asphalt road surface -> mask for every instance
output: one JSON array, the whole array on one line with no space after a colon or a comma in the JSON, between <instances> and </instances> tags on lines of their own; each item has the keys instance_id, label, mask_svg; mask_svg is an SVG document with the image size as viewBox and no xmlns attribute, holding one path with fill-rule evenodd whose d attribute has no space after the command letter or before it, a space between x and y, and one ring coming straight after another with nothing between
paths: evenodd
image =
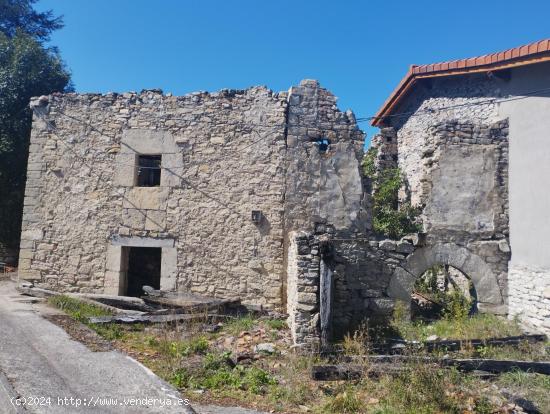
<instances>
[{"instance_id":1,"label":"asphalt road surface","mask_svg":"<svg viewBox=\"0 0 550 414\"><path fill-rule=\"evenodd\" d=\"M41 313L49 312L44 304L34 304L15 290L16 283L0 278L0 414L25 413L55 414L62 413L149 413L260 414L250 410L209 406L192 407L183 403L185 397L138 362L119 351L92 352L84 345L70 338L64 330L41 317ZM16 397L26 404L17 406Z\"/></svg>"}]
</instances>

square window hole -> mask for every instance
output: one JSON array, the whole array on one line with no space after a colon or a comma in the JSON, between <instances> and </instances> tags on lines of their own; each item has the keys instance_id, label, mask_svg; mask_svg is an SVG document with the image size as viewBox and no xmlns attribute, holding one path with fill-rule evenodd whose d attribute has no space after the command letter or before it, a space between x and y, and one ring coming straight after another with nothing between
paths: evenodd
<instances>
[{"instance_id":1,"label":"square window hole","mask_svg":"<svg viewBox=\"0 0 550 414\"><path fill-rule=\"evenodd\" d=\"M137 165L137 187L149 187L160 186L161 178L161 167L162 155L139 155Z\"/></svg>"}]
</instances>

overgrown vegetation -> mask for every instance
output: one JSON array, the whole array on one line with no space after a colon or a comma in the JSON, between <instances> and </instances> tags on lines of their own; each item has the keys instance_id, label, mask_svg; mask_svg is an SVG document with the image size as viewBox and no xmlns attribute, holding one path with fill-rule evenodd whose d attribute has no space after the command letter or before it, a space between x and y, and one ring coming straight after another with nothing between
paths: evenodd
<instances>
[{"instance_id":1,"label":"overgrown vegetation","mask_svg":"<svg viewBox=\"0 0 550 414\"><path fill-rule=\"evenodd\" d=\"M88 324L91 328L181 390L193 403L202 403L245 406L266 411L292 413L312 412L317 414L352 413L388 414L393 413L496 413L508 402L491 383L470 375L431 364L412 363L403 365L403 370L397 374L383 373L377 378L367 376L355 381L314 382L310 378L311 365L330 362L314 355L301 355L292 351L289 333L282 320L243 315L220 324L220 331L206 332L204 327L208 320L200 320L188 325L118 326L118 335L114 335L114 328ZM406 308L397 306L390 327L394 333L410 339L423 339L433 334L443 337L492 337L519 333L517 326L512 322L488 315L466 317L456 320L449 318L430 324L406 321ZM545 377L528 374L516 376L505 374L496 383L517 393L528 392L541 408L548 402L548 384ZM86 317L107 315L108 311L66 296L59 296L48 300L78 320L87 323ZM343 341L344 356L369 354L373 328L364 323ZM254 351L256 344L270 341L276 350L271 354ZM366 374L371 368L369 358L361 359ZM478 352L489 354L497 351L487 347ZM532 348L527 355L534 355Z\"/></svg>"},{"instance_id":2,"label":"overgrown vegetation","mask_svg":"<svg viewBox=\"0 0 550 414\"><path fill-rule=\"evenodd\" d=\"M419 213L418 209L411 206L410 202L404 201L399 202L399 192L406 184L399 168L387 168L378 172L375 166L375 161L377 153L375 148L369 148L362 162L363 172L366 177L370 179L372 187L372 202L373 228L376 232L395 239L399 238L405 235L419 231L420 227L416 221Z\"/></svg>"},{"instance_id":3,"label":"overgrown vegetation","mask_svg":"<svg viewBox=\"0 0 550 414\"><path fill-rule=\"evenodd\" d=\"M405 339L423 341L428 337L434 335L440 338L455 339L484 339L496 337L512 336L521 334L521 330L516 322L512 321L490 314L476 314L468 317L467 313L461 311L452 316L448 314L445 318L439 320L428 322L421 320L411 320L407 316L408 309L403 303L399 302L396 305L393 318L390 323L397 335Z\"/></svg>"},{"instance_id":4,"label":"overgrown vegetation","mask_svg":"<svg viewBox=\"0 0 550 414\"><path fill-rule=\"evenodd\" d=\"M497 384L504 387L511 392L536 404L541 413L550 413L550 376L539 374L527 373L518 371L504 374L497 379Z\"/></svg>"},{"instance_id":5,"label":"overgrown vegetation","mask_svg":"<svg viewBox=\"0 0 550 414\"><path fill-rule=\"evenodd\" d=\"M64 295L59 295L57 296L53 296L48 299L49 303L63 311L80 322L87 324L89 317L96 317L113 315L112 312L102 307L87 303L77 299Z\"/></svg>"},{"instance_id":6,"label":"overgrown vegetation","mask_svg":"<svg viewBox=\"0 0 550 414\"><path fill-rule=\"evenodd\" d=\"M77 299L65 295L51 296L48 300L50 304L60 309L78 321L90 327L103 337L109 340L121 339L125 333L121 326L113 323L111 324L91 324L87 318L94 317L109 316L113 314L112 312L102 307L87 303Z\"/></svg>"},{"instance_id":7,"label":"overgrown vegetation","mask_svg":"<svg viewBox=\"0 0 550 414\"><path fill-rule=\"evenodd\" d=\"M431 311L433 318L440 317L453 320L462 320L468 316L473 310L475 303L473 296L469 293L473 290L472 282L464 275L455 269L456 272L466 279L467 287L467 292L462 291L460 287L453 284L448 273L448 266L440 265L435 265L426 271L422 276L417 279L413 289L414 292L422 295L437 304L439 308ZM438 277L445 279L442 282L444 286L438 286Z\"/></svg>"},{"instance_id":8,"label":"overgrown vegetation","mask_svg":"<svg viewBox=\"0 0 550 414\"><path fill-rule=\"evenodd\" d=\"M478 394L472 389L467 390L469 385L475 385L476 380L455 370L443 369L429 364L413 363L406 367L404 372L393 378L385 377L380 385L389 390L379 412L386 413L421 414L442 413L458 413L467 412L484 401L484 396Z\"/></svg>"}]
</instances>

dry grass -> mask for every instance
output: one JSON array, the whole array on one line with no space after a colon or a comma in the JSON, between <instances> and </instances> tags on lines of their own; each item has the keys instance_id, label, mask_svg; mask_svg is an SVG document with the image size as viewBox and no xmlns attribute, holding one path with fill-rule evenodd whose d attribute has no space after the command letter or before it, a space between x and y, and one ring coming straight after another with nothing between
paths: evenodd
<instances>
[{"instance_id":1,"label":"dry grass","mask_svg":"<svg viewBox=\"0 0 550 414\"><path fill-rule=\"evenodd\" d=\"M512 393L529 400L535 403L539 408L541 413L550 413L550 376L545 376L545 375L521 372L520 371L503 374L497 379L497 383L502 387L504 387Z\"/></svg>"},{"instance_id":2,"label":"dry grass","mask_svg":"<svg viewBox=\"0 0 550 414\"><path fill-rule=\"evenodd\" d=\"M316 382L310 379L311 365L329 362L316 356L296 354L290 348L290 336L282 321L243 316L224 323L219 332L207 333L204 328L209 323L206 317L191 324L168 324L153 326L90 326L120 349L125 351L181 390L191 401L225 405L237 405L280 413L302 413L307 412L321 414L346 413L398 414L427 413L486 413L503 412L506 401L490 383L475 377L431 364L412 363L405 365L399 374L384 373L373 379L365 374L361 380L351 381ZM403 332L411 332L411 337L423 338L425 331L450 337L454 334L497 336L503 333L502 328L515 332L507 325L489 326L492 319L485 318L472 322L463 322L455 327L449 327L450 321L436 328L399 325ZM500 377L496 384L533 397L538 404L546 404L549 386L545 378L507 375ZM371 339L369 326L363 325L355 332L347 336L342 343L343 358L350 355L365 355L370 349ZM95 316L98 311L71 301L53 301L78 320L83 320L89 313ZM253 352L254 344L271 341L277 350L272 356ZM368 358L361 358L365 373L369 373L370 365ZM246 354L247 358L237 361L237 356Z\"/></svg>"}]
</instances>

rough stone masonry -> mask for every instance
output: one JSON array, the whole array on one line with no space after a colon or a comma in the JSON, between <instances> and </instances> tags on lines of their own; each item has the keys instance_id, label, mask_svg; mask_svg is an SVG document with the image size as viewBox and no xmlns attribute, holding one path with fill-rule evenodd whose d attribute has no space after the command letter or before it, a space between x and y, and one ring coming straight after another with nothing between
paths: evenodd
<instances>
[{"instance_id":1,"label":"rough stone masonry","mask_svg":"<svg viewBox=\"0 0 550 414\"><path fill-rule=\"evenodd\" d=\"M438 87L444 101L419 99L409 104L419 115L395 123L373 138L377 169L401 167L408 185L401 196L422 208L423 233L387 241L372 232L368 179L361 175L364 136L351 112L338 111L335 97L315 81L307 80L287 92L275 93L263 87L207 93L200 92L178 97L156 90L119 94L58 94L32 100L34 110L19 266L20 277L59 291L127 294L129 253L134 248L161 249L160 288L230 298L240 298L245 303L286 311L295 343L317 344L321 334L321 315L327 315L320 300L321 269L330 269L332 334L339 336L366 318L389 318L396 300L409 301L415 280L432 265L447 264L464 272L473 280L480 310L507 314L508 294L508 120L489 116L491 104L463 117L441 112L435 117L424 108L446 106L446 83ZM142 156L160 163L160 175L154 186L140 186L139 177ZM480 85L473 84L472 99L478 99Z\"/></svg>"},{"instance_id":2,"label":"rough stone masonry","mask_svg":"<svg viewBox=\"0 0 550 414\"><path fill-rule=\"evenodd\" d=\"M175 96L156 90L118 94L56 94L35 99L31 104L34 110L19 265L20 277L60 291L124 294L127 283L128 249L135 247L162 248L160 287L166 289L240 299L245 303L280 309L286 305L289 234L294 231L313 231L316 223L329 223L340 236L363 235L367 227L360 164L364 135L359 129L352 113L338 110L335 97L315 81L306 80L287 92L275 93L263 87ZM160 157L160 185L145 187L135 185L139 160L143 155Z\"/></svg>"}]
</instances>

